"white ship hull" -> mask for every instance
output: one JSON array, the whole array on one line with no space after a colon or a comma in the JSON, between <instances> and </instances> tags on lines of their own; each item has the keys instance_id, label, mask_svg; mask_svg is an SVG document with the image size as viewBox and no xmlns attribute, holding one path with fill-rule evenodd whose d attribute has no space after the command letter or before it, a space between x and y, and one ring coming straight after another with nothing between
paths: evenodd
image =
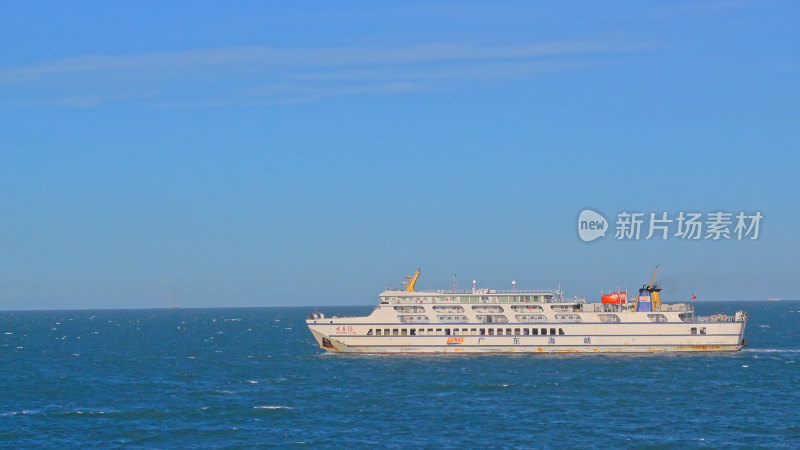
<instances>
[{"instance_id":1,"label":"white ship hull","mask_svg":"<svg viewBox=\"0 0 800 450\"><path fill-rule=\"evenodd\" d=\"M601 353L702 352L737 351L741 349L745 322L730 322L706 325L706 335L690 334L696 324L659 324L658 329L653 329L653 324L588 324L572 325L544 323L537 326L564 330L565 335L541 336L505 335L372 336L335 334L336 325L326 324L308 324L320 348L333 352L378 353ZM513 329L522 328L522 324L503 324ZM330 345L323 345L323 339L328 339ZM439 329L445 325L435 324ZM472 324L464 324L472 329ZM361 325L353 325L358 329Z\"/></svg>"}]
</instances>

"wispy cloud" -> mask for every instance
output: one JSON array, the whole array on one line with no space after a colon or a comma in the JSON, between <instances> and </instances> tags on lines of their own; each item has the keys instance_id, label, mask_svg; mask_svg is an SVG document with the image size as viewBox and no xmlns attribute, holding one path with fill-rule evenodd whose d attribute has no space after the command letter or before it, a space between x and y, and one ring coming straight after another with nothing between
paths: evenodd
<instances>
[{"instance_id":1,"label":"wispy cloud","mask_svg":"<svg viewBox=\"0 0 800 450\"><path fill-rule=\"evenodd\" d=\"M47 86L51 96L57 94L62 98L85 98L124 102L132 97L129 92L140 90L156 100L172 100L170 93L191 97L193 101L202 102L213 99L204 98L204 88L213 85L229 91L234 84L241 93L265 86L277 86L287 98L303 96L318 98L334 95L376 94L399 93L445 85L443 81L524 77L534 73L558 70L568 70L596 63L599 58L638 51L651 47L646 43L585 41L558 41L496 46L433 43L401 47L373 48L310 48L288 49L269 47L242 47L149 53L134 55L85 55L58 59L0 69L0 93L12 91L37 91L31 87ZM99 101L82 102L88 105L103 103ZM152 96L154 90L162 92L161 96ZM106 91L97 92L98 86Z\"/></svg>"}]
</instances>

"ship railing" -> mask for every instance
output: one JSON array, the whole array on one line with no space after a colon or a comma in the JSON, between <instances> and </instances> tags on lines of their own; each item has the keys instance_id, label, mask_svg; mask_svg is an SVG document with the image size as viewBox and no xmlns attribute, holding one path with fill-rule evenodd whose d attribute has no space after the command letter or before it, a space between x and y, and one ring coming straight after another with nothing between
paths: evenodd
<instances>
[{"instance_id":1,"label":"ship railing","mask_svg":"<svg viewBox=\"0 0 800 450\"><path fill-rule=\"evenodd\" d=\"M742 320L737 320L736 315L714 314L715 315L703 316L696 316L693 318L688 320L688 322L707 323L729 323L736 322Z\"/></svg>"},{"instance_id":2,"label":"ship railing","mask_svg":"<svg viewBox=\"0 0 800 450\"><path fill-rule=\"evenodd\" d=\"M423 290L417 290L414 292L421 293L457 294L515 294L519 295L532 294L563 294L563 291L559 289L522 289L502 290L486 288L478 288L474 289L461 289ZM390 287L385 288L387 292L396 292L400 293L405 292L406 289Z\"/></svg>"},{"instance_id":3,"label":"ship railing","mask_svg":"<svg viewBox=\"0 0 800 450\"><path fill-rule=\"evenodd\" d=\"M452 294L473 294L478 295L501 294L528 295L534 294L539 295L545 294L556 295L562 294L562 291L555 289L527 290L505 290L483 289L477 289L473 290L448 290L426 291L416 291L422 293Z\"/></svg>"},{"instance_id":4,"label":"ship railing","mask_svg":"<svg viewBox=\"0 0 800 450\"><path fill-rule=\"evenodd\" d=\"M674 303L668 304L663 302L660 306L659 311L666 312L686 312L693 311L693 306L689 304L685 303Z\"/></svg>"},{"instance_id":5,"label":"ship railing","mask_svg":"<svg viewBox=\"0 0 800 450\"><path fill-rule=\"evenodd\" d=\"M521 303L519 302L512 302L493 300L477 299L477 301L471 302L465 302L453 299L448 300L442 298L426 299L418 297L402 297L400 298L381 301L381 304L388 305L403 305L426 304L450 304L471 303L478 304ZM522 302L526 304L538 304L561 303L586 303L585 298L571 299L548 298L541 300L532 300L529 302Z\"/></svg>"},{"instance_id":6,"label":"ship railing","mask_svg":"<svg viewBox=\"0 0 800 450\"><path fill-rule=\"evenodd\" d=\"M563 293L557 289L546 289L544 290L489 290L489 294L514 294L518 295L537 294L552 294L557 295Z\"/></svg>"}]
</instances>

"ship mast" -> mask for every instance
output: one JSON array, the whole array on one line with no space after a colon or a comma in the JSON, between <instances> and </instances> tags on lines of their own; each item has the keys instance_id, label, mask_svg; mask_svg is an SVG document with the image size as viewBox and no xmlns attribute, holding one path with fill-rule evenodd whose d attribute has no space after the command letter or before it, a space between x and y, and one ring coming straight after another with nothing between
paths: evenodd
<instances>
[{"instance_id":1,"label":"ship mast","mask_svg":"<svg viewBox=\"0 0 800 450\"><path fill-rule=\"evenodd\" d=\"M408 292L416 292L415 289L415 283L416 283L421 272L419 268L414 275L410 280L407 285L405 291Z\"/></svg>"},{"instance_id":2,"label":"ship mast","mask_svg":"<svg viewBox=\"0 0 800 450\"><path fill-rule=\"evenodd\" d=\"M649 284L647 288L649 290L653 288L653 283L654 285L655 278L660 267L660 264L655 267L655 268Z\"/></svg>"}]
</instances>

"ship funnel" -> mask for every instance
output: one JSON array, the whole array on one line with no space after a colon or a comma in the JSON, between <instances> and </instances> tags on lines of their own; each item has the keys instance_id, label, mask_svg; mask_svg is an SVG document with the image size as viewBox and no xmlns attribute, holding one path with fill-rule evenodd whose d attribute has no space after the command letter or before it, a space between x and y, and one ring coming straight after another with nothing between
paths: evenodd
<instances>
[{"instance_id":1,"label":"ship funnel","mask_svg":"<svg viewBox=\"0 0 800 450\"><path fill-rule=\"evenodd\" d=\"M653 312L652 303L652 299L650 290L646 288L639 289L639 295L637 300L636 309L637 312L643 312L641 311L649 312Z\"/></svg>"},{"instance_id":2,"label":"ship funnel","mask_svg":"<svg viewBox=\"0 0 800 450\"><path fill-rule=\"evenodd\" d=\"M655 311L659 311L661 307L661 303L660 294L661 289L657 287L653 287L651 291L651 295L653 310Z\"/></svg>"},{"instance_id":3,"label":"ship funnel","mask_svg":"<svg viewBox=\"0 0 800 450\"><path fill-rule=\"evenodd\" d=\"M652 312L660 310L661 303L660 294L661 289L654 284L656 275L661 265L657 265L650 280L649 284L645 285L639 290L639 294L636 305L636 311Z\"/></svg>"}]
</instances>

